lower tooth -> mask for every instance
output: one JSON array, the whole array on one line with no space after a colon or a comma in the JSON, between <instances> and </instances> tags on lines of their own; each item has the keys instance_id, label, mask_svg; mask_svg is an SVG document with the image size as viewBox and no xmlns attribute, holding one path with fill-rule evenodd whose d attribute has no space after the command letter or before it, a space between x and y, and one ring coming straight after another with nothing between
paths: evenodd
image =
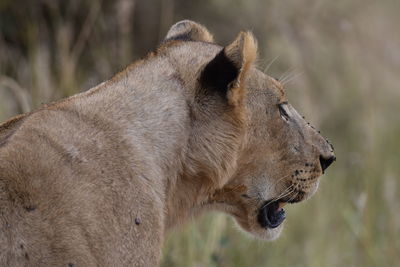
<instances>
[{"instance_id":1,"label":"lower tooth","mask_svg":"<svg viewBox=\"0 0 400 267\"><path fill-rule=\"evenodd\" d=\"M285 202L279 202L279 208L283 208L287 203Z\"/></svg>"}]
</instances>

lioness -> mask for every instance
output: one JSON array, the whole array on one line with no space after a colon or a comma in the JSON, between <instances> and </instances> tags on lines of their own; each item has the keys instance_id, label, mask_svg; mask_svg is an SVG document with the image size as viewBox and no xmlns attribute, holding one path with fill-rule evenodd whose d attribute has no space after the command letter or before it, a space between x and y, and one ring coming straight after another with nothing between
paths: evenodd
<instances>
[{"instance_id":1,"label":"lioness","mask_svg":"<svg viewBox=\"0 0 400 267\"><path fill-rule=\"evenodd\" d=\"M173 25L160 47L145 58L133 64L110 80L88 91L9 120L0 126L0 266L156 266L159 262L163 237L168 230L204 210L217 209L232 215L242 228L258 238L269 240L278 238L286 214L282 208L285 204L298 202L312 197L318 186L318 178L335 159L332 146L305 121L287 101L284 90L279 82L260 71L255 64L257 47L254 37L248 32L240 32L234 41L225 48L215 44L211 35L202 25L186 20Z\"/></svg>"}]
</instances>

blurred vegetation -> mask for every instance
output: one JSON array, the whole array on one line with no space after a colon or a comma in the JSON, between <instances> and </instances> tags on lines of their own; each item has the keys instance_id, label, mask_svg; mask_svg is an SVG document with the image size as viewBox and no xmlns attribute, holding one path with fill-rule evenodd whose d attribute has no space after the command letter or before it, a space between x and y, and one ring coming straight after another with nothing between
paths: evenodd
<instances>
[{"instance_id":1,"label":"blurred vegetation","mask_svg":"<svg viewBox=\"0 0 400 267\"><path fill-rule=\"evenodd\" d=\"M272 76L285 79L290 100L311 122L319 127L335 146L338 160L323 178L318 194L310 201L287 207L288 217L282 237L271 244L255 240L240 232L229 217L221 214L209 214L171 233L165 241L163 266L399 266L400 262L400 82L400 2L396 0L307 0L303 1L289 0L248 1L242 0L146 0L84 1L40 0L34 1L0 0L0 120L36 108L44 103L85 90L109 78L126 65L155 48L173 23L184 18L195 20L207 26L220 44L226 44L242 29L251 29L259 40L260 54L259 66Z\"/></svg>"}]
</instances>

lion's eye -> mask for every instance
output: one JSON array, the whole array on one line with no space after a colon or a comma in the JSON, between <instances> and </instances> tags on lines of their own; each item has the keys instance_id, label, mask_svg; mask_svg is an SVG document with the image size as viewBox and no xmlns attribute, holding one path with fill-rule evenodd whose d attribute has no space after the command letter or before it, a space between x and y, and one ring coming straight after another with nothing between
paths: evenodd
<instances>
[{"instance_id":1,"label":"lion's eye","mask_svg":"<svg viewBox=\"0 0 400 267\"><path fill-rule=\"evenodd\" d=\"M289 121L289 116L285 108L286 105L284 104L279 104L278 106L281 118L287 122Z\"/></svg>"}]
</instances>

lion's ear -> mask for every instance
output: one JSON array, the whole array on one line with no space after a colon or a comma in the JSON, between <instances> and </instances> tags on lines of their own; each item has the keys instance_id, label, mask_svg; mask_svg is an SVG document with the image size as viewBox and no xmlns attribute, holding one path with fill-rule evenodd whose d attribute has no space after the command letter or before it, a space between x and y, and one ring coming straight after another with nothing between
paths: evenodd
<instances>
[{"instance_id":1,"label":"lion's ear","mask_svg":"<svg viewBox=\"0 0 400 267\"><path fill-rule=\"evenodd\" d=\"M213 37L211 33L209 33L207 29L203 26L195 22L188 20L184 20L179 22L178 22L172 26L168 32L166 37L165 37L164 41L177 40L194 41L213 42Z\"/></svg>"},{"instance_id":2,"label":"lion's ear","mask_svg":"<svg viewBox=\"0 0 400 267\"><path fill-rule=\"evenodd\" d=\"M201 74L200 81L201 86L209 90L211 89L220 93L225 97L226 97L230 105L237 105L241 103L245 96L246 90L244 87L244 83L248 75L249 69L256 59L257 55L257 43L251 32L240 32L234 41L223 49L206 65Z\"/></svg>"}]
</instances>

